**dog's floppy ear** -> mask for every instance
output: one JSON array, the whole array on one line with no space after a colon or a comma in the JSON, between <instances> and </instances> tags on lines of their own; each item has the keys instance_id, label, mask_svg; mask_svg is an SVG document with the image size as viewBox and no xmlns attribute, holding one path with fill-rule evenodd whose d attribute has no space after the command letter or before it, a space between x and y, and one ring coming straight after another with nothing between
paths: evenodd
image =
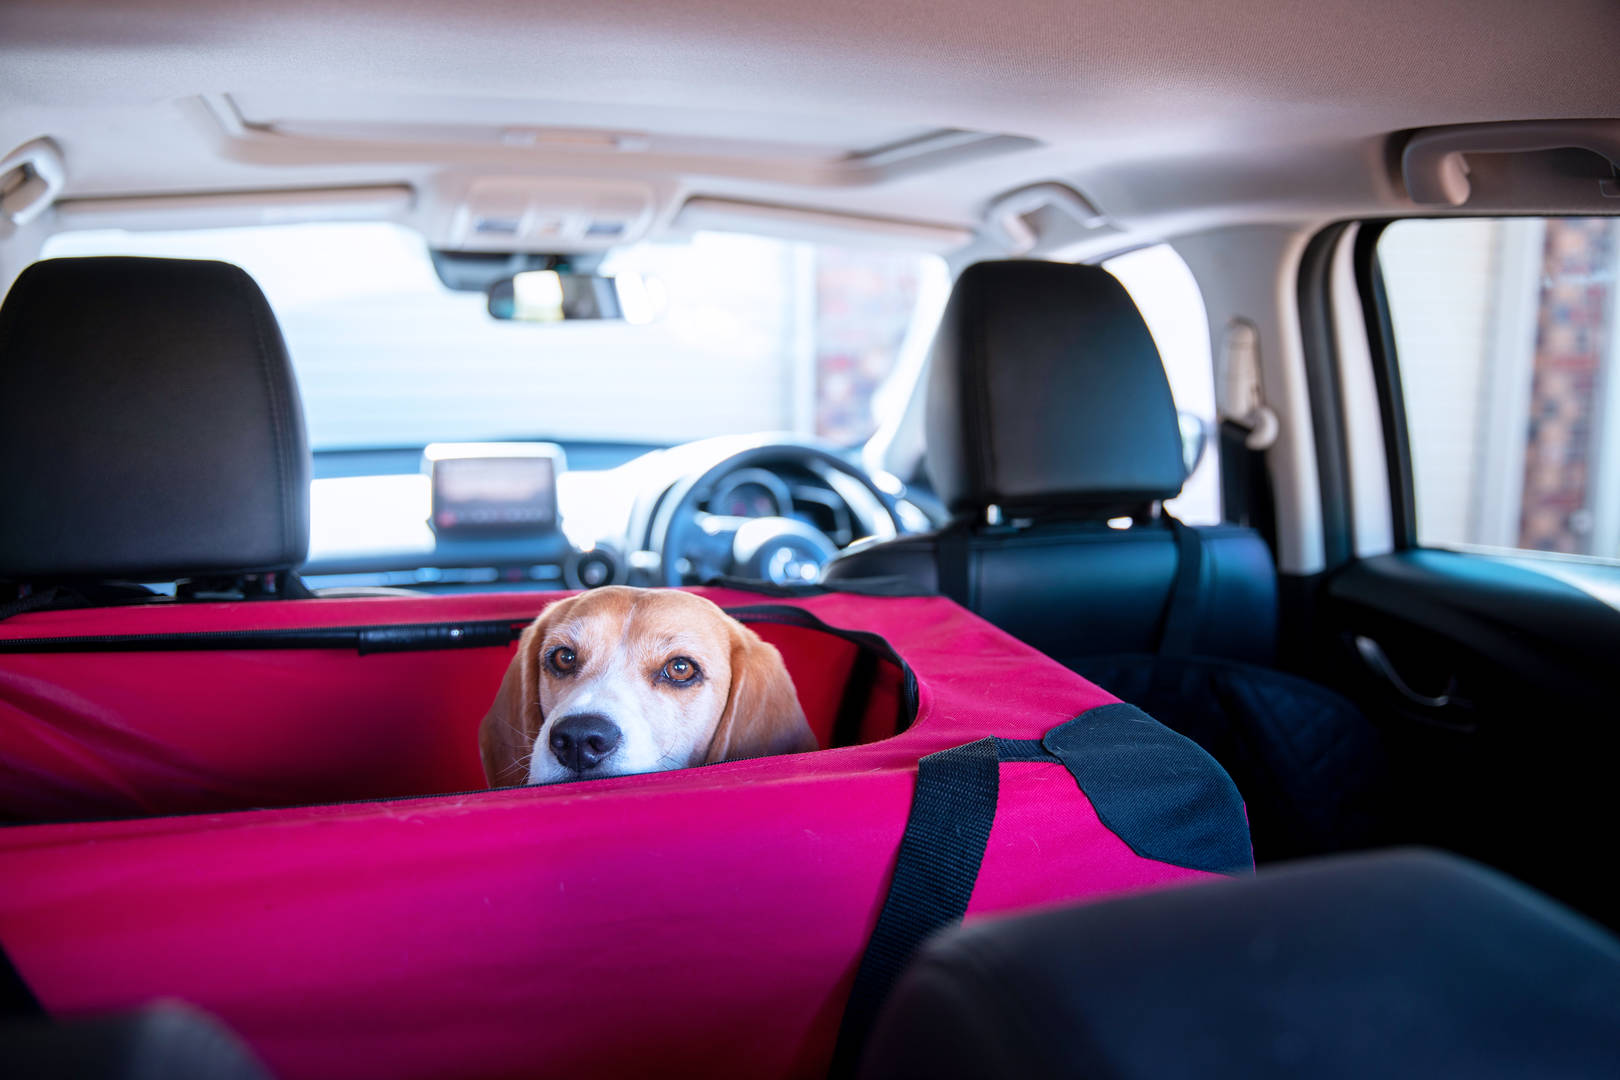
<instances>
[{"instance_id":1,"label":"dog's floppy ear","mask_svg":"<svg viewBox=\"0 0 1620 1080\"><path fill-rule=\"evenodd\" d=\"M817 742L808 725L791 678L777 649L740 624L732 626L730 693L704 761L709 763L753 757L817 750Z\"/></svg>"},{"instance_id":2,"label":"dog's floppy ear","mask_svg":"<svg viewBox=\"0 0 1620 1080\"><path fill-rule=\"evenodd\" d=\"M527 761L542 722L539 694L536 650L551 613L549 609L524 631L495 698L479 729L479 746L486 780L491 787L526 783L528 776L522 765Z\"/></svg>"}]
</instances>

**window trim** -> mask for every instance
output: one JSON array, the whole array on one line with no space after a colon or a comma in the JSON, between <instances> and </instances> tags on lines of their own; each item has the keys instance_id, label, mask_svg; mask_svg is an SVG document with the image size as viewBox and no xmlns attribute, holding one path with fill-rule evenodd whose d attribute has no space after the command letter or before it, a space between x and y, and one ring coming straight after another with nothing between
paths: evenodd
<instances>
[{"instance_id":1,"label":"window trim","mask_svg":"<svg viewBox=\"0 0 1620 1080\"><path fill-rule=\"evenodd\" d=\"M1391 504L1391 539L1395 552L1417 549L1415 489L1406 410L1387 294L1377 255L1378 240L1389 226L1399 219L1385 218L1361 222L1355 241L1353 261L1357 288L1362 300L1367 341L1383 425Z\"/></svg>"},{"instance_id":2,"label":"window trim","mask_svg":"<svg viewBox=\"0 0 1620 1080\"><path fill-rule=\"evenodd\" d=\"M1297 271L1297 296L1302 353L1313 428L1321 518L1324 569L1330 571L1355 558L1355 524L1349 470L1349 452L1339 375L1339 358L1333 313L1331 284L1335 251L1355 222L1339 222L1322 229L1311 239L1301 257Z\"/></svg>"}]
</instances>

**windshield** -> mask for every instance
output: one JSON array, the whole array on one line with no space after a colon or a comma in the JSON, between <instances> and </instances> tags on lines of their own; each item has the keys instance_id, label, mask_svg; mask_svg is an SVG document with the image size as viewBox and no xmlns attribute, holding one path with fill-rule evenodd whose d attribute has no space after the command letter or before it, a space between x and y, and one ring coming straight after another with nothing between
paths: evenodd
<instances>
[{"instance_id":1,"label":"windshield","mask_svg":"<svg viewBox=\"0 0 1620 1080\"><path fill-rule=\"evenodd\" d=\"M662 316L645 325L601 321L540 325L492 320L483 293L454 292L441 285L419 233L387 223L325 223L173 232L82 231L58 234L45 245L46 257L119 254L219 259L239 265L259 281L278 317L299 379L312 449L418 447L434 441L477 441L536 438L669 445L715 435L773 431L820 436L845 447L865 441L904 400L904 393L882 392L887 381L916 375L912 365L896 365L907 339L925 342L950 281L942 259L910 253L841 249L742 235L699 233L681 242L644 244L614 252L601 266L605 273L639 272L657 280L668 300Z\"/></svg>"}]
</instances>

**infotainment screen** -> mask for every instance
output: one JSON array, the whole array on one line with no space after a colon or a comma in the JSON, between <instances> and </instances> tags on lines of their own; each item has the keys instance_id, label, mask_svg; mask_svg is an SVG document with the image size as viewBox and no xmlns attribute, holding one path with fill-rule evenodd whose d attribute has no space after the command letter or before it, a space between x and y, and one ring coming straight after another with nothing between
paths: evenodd
<instances>
[{"instance_id":1,"label":"infotainment screen","mask_svg":"<svg viewBox=\"0 0 1620 1080\"><path fill-rule=\"evenodd\" d=\"M563 469L563 451L552 443L485 443L481 444L432 444L424 452L424 468L431 478L432 499L431 524L438 533L482 531L547 531L557 528L556 476Z\"/></svg>"}]
</instances>

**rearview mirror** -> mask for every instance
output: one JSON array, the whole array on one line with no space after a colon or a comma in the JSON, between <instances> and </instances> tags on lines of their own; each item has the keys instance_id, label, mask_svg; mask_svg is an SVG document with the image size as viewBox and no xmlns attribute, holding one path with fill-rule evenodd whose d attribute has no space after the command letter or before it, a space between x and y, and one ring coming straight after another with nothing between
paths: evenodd
<instances>
[{"instance_id":1,"label":"rearview mirror","mask_svg":"<svg viewBox=\"0 0 1620 1080\"><path fill-rule=\"evenodd\" d=\"M647 323L657 317L662 306L662 292L657 281L634 274L609 276L552 269L522 272L495 282L487 291L487 309L491 317L503 320L546 323L580 320L621 320L633 323Z\"/></svg>"}]
</instances>

